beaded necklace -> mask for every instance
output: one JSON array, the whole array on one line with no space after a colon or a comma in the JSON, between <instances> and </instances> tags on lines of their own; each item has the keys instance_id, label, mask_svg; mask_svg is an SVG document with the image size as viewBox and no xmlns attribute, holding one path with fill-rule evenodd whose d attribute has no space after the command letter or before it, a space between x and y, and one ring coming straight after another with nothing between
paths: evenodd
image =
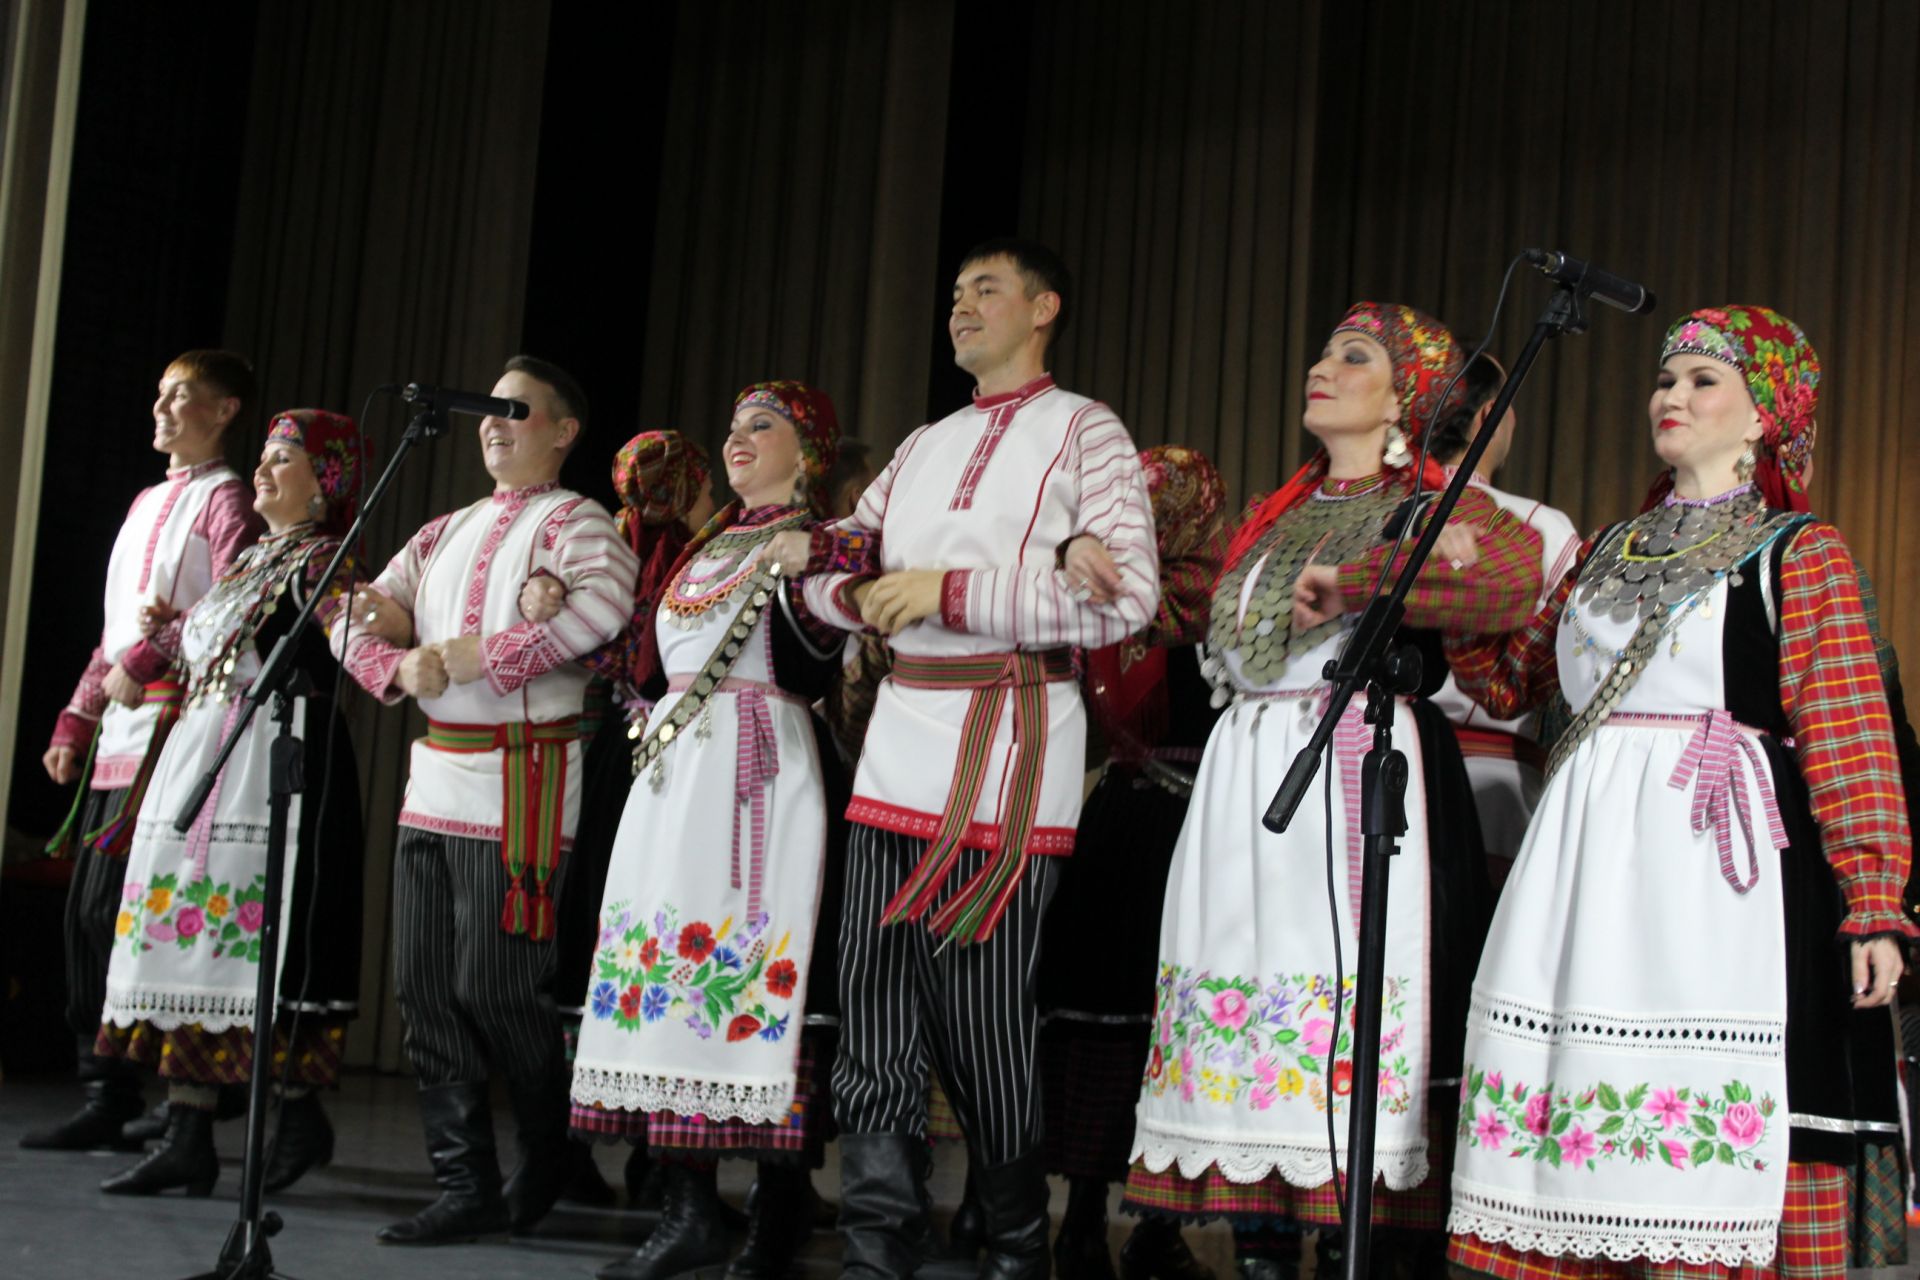
<instances>
[{"instance_id":1,"label":"beaded necklace","mask_svg":"<svg viewBox=\"0 0 1920 1280\"><path fill-rule=\"evenodd\" d=\"M744 514L741 520L713 536L674 578L661 602L671 624L684 630L698 629L708 611L725 605L755 573L754 553L777 533L801 528L810 516L806 506L761 508Z\"/></svg>"},{"instance_id":2,"label":"beaded necklace","mask_svg":"<svg viewBox=\"0 0 1920 1280\"><path fill-rule=\"evenodd\" d=\"M229 570L191 611L184 623L209 641L202 654L189 662L188 706L231 700L233 676L242 656L253 647L254 636L273 614L300 566L324 542L312 522L305 522L268 536L241 552Z\"/></svg>"}]
</instances>

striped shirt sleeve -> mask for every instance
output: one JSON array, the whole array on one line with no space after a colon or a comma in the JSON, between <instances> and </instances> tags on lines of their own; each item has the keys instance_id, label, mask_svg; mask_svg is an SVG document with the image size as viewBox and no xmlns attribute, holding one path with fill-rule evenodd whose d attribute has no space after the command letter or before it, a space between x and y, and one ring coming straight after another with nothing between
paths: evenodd
<instances>
[{"instance_id":1,"label":"striped shirt sleeve","mask_svg":"<svg viewBox=\"0 0 1920 1280\"><path fill-rule=\"evenodd\" d=\"M801 580L801 602L813 619L847 630L860 631L867 630L851 595L854 586L878 576L877 537L883 528L890 494L900 467L927 427L923 425L903 441L880 474L866 487L853 515L815 532L816 557L823 557L835 534L866 533L868 569L854 572L828 564L809 564L807 575Z\"/></svg>"},{"instance_id":2,"label":"striped shirt sleeve","mask_svg":"<svg viewBox=\"0 0 1920 1280\"><path fill-rule=\"evenodd\" d=\"M257 541L264 527L260 518L253 509L251 495L244 481L236 478L219 486L209 498L196 524L196 529L206 540L210 549L211 582L223 577L241 552Z\"/></svg>"},{"instance_id":3,"label":"striped shirt sleeve","mask_svg":"<svg viewBox=\"0 0 1920 1280\"><path fill-rule=\"evenodd\" d=\"M1899 759L1873 635L1862 607L1855 563L1833 526L1817 522L1796 535L1784 555L1781 574L1779 690L1826 853L1849 907L1842 934L1858 937L1886 934L1920 937L1920 930L1904 916L1902 897L1910 866L1910 839Z\"/></svg>"},{"instance_id":4,"label":"striped shirt sleeve","mask_svg":"<svg viewBox=\"0 0 1920 1280\"><path fill-rule=\"evenodd\" d=\"M603 507L584 498L573 505L554 536L554 573L568 590L558 614L543 623L524 621L485 637L481 644L486 677L494 693L504 696L565 663L581 658L620 635L629 623L639 563Z\"/></svg>"},{"instance_id":5,"label":"striped shirt sleeve","mask_svg":"<svg viewBox=\"0 0 1920 1280\"><path fill-rule=\"evenodd\" d=\"M1094 404L1075 430L1066 461L1076 475L1076 531L1094 536L1105 546L1123 581L1119 592L1110 603L1075 599L1050 547L1041 562L948 572L943 593L942 620L949 629L987 636L1025 647L1040 648L1073 645L1095 648L1119 642L1143 628L1155 616L1160 596L1159 569L1149 497L1136 447L1124 425L1104 405Z\"/></svg>"},{"instance_id":6,"label":"striped shirt sleeve","mask_svg":"<svg viewBox=\"0 0 1920 1280\"><path fill-rule=\"evenodd\" d=\"M348 626L329 628L330 647L351 678L372 696L389 705L400 702L403 696L393 680L408 649L354 628L350 611L336 616L348 620ZM368 588L385 596L410 615L414 612L418 588L426 564L452 516L443 514L419 530L393 558Z\"/></svg>"},{"instance_id":7,"label":"striped shirt sleeve","mask_svg":"<svg viewBox=\"0 0 1920 1280\"><path fill-rule=\"evenodd\" d=\"M1480 559L1459 569L1433 555L1426 561L1405 600L1407 624L1446 632L1499 633L1523 625L1538 603L1542 576L1540 535L1477 489L1467 489L1447 523L1471 525L1478 535ZM1352 606L1358 608L1371 591L1392 544L1383 541L1361 561L1340 567L1340 589ZM1419 530L1411 530L1387 580L1390 585L1410 556Z\"/></svg>"}]
</instances>

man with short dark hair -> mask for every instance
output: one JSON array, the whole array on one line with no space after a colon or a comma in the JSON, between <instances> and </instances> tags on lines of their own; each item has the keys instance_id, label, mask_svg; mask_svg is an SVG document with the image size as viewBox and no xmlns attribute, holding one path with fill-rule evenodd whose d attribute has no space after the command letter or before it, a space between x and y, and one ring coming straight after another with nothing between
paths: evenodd
<instances>
[{"instance_id":1,"label":"man with short dark hair","mask_svg":"<svg viewBox=\"0 0 1920 1280\"><path fill-rule=\"evenodd\" d=\"M84 789L55 843L72 854L74 865L64 923L69 1023L79 1038L79 1073L88 1095L80 1111L62 1123L23 1136L22 1147L44 1149L139 1146L138 1139L121 1133L142 1111L138 1068L94 1053L133 827L147 782L178 712L182 691L171 670L147 680L128 671L121 661L143 636L199 600L261 531L250 488L223 460L224 435L246 415L256 394L254 372L244 357L220 349L183 352L164 369L152 411L152 448L169 456L166 479L136 496L113 545L106 581L103 631L42 759L56 785L83 779Z\"/></svg>"},{"instance_id":2,"label":"man with short dark hair","mask_svg":"<svg viewBox=\"0 0 1920 1280\"><path fill-rule=\"evenodd\" d=\"M492 392L529 405L526 419L482 418L477 437L496 490L489 498L427 524L354 601L352 628L336 623L334 646L353 679L387 704L414 697L428 717L428 735L414 744L394 863L396 989L440 1197L420 1213L378 1232L383 1243L433 1244L528 1228L550 1209L562 1185L567 1138L567 1074L559 1015L552 996L555 876L578 819L581 767L578 725L588 673L574 661L619 635L630 609L638 563L601 505L558 487L559 468L584 427L585 398L572 378L547 362L517 355ZM522 1165L503 1191L488 1108L488 1075L494 1062L504 1067L520 1135ZM559 611L543 623L524 620L518 606L523 582L544 571L567 587Z\"/></svg>"},{"instance_id":3,"label":"man with short dark hair","mask_svg":"<svg viewBox=\"0 0 1920 1280\"><path fill-rule=\"evenodd\" d=\"M1463 693L1451 676L1432 700L1454 722L1475 797L1485 849L1496 885L1504 881L1544 785L1544 758L1533 716L1507 721L1496 720ZM1575 561L1580 541L1571 520L1562 512L1539 501L1504 492L1489 483L1508 457L1516 427L1516 416L1510 407L1499 423L1469 482L1541 535L1544 578L1542 604ZM1462 376L1467 393L1456 409L1434 425L1429 449L1450 478L1487 417L1506 377L1503 367L1484 353L1472 362Z\"/></svg>"},{"instance_id":4,"label":"man with short dark hair","mask_svg":"<svg viewBox=\"0 0 1920 1280\"><path fill-rule=\"evenodd\" d=\"M1085 720L1066 651L1115 643L1144 626L1157 604L1157 567L1150 508L1134 442L1108 406L1057 388L1045 368L1073 290L1065 266L1045 247L1011 238L984 243L966 256L955 282L949 328L957 363L977 380L972 404L911 434L866 492L838 536L815 536L806 599L819 616L892 636L895 666L877 696L855 782L842 935L842 1040L833 1083L843 1179L840 1217L847 1272L867 1277L911 1275L927 1225L921 1189L928 1058L950 1085L981 1193L989 1273L1008 1279L1046 1274L1048 1216L1034 1060L1037 1020L1033 987L1039 920L1056 879L1055 857L1070 854L1082 796ZM1110 601L1097 602L1059 567L1059 548L1082 533L1106 545L1119 572ZM838 560L855 529L878 535L878 564L853 567Z\"/></svg>"}]
</instances>

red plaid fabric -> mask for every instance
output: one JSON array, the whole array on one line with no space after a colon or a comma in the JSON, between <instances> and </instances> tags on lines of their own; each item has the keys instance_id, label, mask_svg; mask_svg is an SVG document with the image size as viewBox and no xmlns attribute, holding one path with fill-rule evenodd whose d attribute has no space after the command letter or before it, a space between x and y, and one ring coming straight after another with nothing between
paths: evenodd
<instances>
[{"instance_id":1,"label":"red plaid fabric","mask_svg":"<svg viewBox=\"0 0 1920 1280\"><path fill-rule=\"evenodd\" d=\"M1273 1172L1252 1184L1231 1182L1212 1164L1195 1180L1182 1176L1176 1162L1156 1174L1136 1160L1127 1174L1123 1207L1128 1212L1168 1215L1191 1221L1205 1221L1222 1217L1239 1222L1285 1220L1307 1227L1340 1225L1341 1209L1334 1181L1314 1188L1295 1187ZM1431 1094L1426 1123L1430 1165L1429 1176L1415 1187L1399 1192L1376 1184L1372 1220L1376 1228L1443 1231L1450 1205L1450 1185L1457 1103L1442 1102L1443 1097L1457 1098L1457 1090L1435 1089Z\"/></svg>"},{"instance_id":2,"label":"red plaid fabric","mask_svg":"<svg viewBox=\"0 0 1920 1280\"><path fill-rule=\"evenodd\" d=\"M209 1032L196 1023L165 1032L144 1021L126 1028L103 1023L93 1051L100 1056L122 1058L154 1070L164 1080L207 1085L245 1084L251 1079L253 1056L252 1027L234 1027L221 1032ZM292 1019L284 1016L275 1032L273 1080L297 1086L329 1088L338 1082L344 1044L345 1020L303 1015L291 1047L287 1038ZM291 1051L293 1061L290 1071L286 1062Z\"/></svg>"},{"instance_id":3,"label":"red plaid fabric","mask_svg":"<svg viewBox=\"0 0 1920 1280\"><path fill-rule=\"evenodd\" d=\"M646 1145L655 1152L668 1152L749 1155L794 1155L820 1152L833 1137L831 1105L820 1064L832 1062L831 1047L817 1044L818 1037L810 1032L801 1036L797 1061L795 1095L787 1116L777 1123L753 1123L737 1119L714 1120L702 1115L682 1115L669 1111L639 1112L573 1104L570 1123L575 1135L585 1140L624 1141Z\"/></svg>"},{"instance_id":4,"label":"red plaid fabric","mask_svg":"<svg viewBox=\"0 0 1920 1280\"><path fill-rule=\"evenodd\" d=\"M1517 629L1503 634L1473 635L1462 632L1442 633L1447 662L1461 689L1497 719L1514 719L1548 702L1559 689L1556 642L1559 623L1583 568L1594 549L1596 538L1588 537L1581 545L1573 567L1561 580L1543 606Z\"/></svg>"},{"instance_id":5,"label":"red plaid fabric","mask_svg":"<svg viewBox=\"0 0 1920 1280\"><path fill-rule=\"evenodd\" d=\"M1782 564L1780 615L1780 697L1795 736L1797 750L1827 854L1850 908L1842 932L1858 936L1892 933L1920 937L1920 931L1904 914L1902 897L1909 870L1910 839L1899 763L1873 635L1860 600L1857 569L1840 535L1829 525L1817 522L1794 536Z\"/></svg>"},{"instance_id":6,"label":"red plaid fabric","mask_svg":"<svg viewBox=\"0 0 1920 1280\"><path fill-rule=\"evenodd\" d=\"M1455 1235L1449 1244L1448 1261L1465 1271L1502 1280L1844 1280L1847 1264L1847 1175L1834 1165L1793 1163L1789 1167L1779 1246L1772 1264L1759 1268L1678 1263L1622 1262L1546 1256L1483 1241L1471 1235Z\"/></svg>"},{"instance_id":7,"label":"red plaid fabric","mask_svg":"<svg viewBox=\"0 0 1920 1280\"><path fill-rule=\"evenodd\" d=\"M1482 490L1467 489L1448 523L1473 526L1479 536L1480 560L1474 565L1456 570L1445 560L1429 559L1405 600L1407 625L1470 634L1501 632L1524 625L1541 592L1540 534L1495 504ZM1342 592L1356 609L1372 589L1392 542L1381 542L1361 561L1340 567L1339 581ZM1388 580L1392 581L1410 555L1419 530L1412 530Z\"/></svg>"}]
</instances>

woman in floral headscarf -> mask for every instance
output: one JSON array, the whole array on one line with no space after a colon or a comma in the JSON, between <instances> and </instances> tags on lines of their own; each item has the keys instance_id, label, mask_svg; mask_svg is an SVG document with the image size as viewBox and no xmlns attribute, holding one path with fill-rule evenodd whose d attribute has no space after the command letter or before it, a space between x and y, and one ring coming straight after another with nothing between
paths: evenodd
<instances>
[{"instance_id":1,"label":"woman in floral headscarf","mask_svg":"<svg viewBox=\"0 0 1920 1280\"><path fill-rule=\"evenodd\" d=\"M1225 485L1211 461L1193 448L1159 444L1140 453L1153 512L1161 585L1158 613L1149 627L1125 642L1085 654L1084 696L1109 752L1101 777L1082 809L1074 859L1068 860L1044 926L1038 994L1046 1020L1040 1042L1048 1172L1068 1179L1071 1193L1054 1250L1056 1275L1063 1280L1113 1280L1107 1218L1108 1184L1125 1179L1132 1146L1133 1116L1151 1021L1156 932L1167 873L1206 736L1218 714L1199 666L1212 585L1219 573L1229 533ZM1127 1273L1202 1280L1209 1276L1165 1217L1142 1220L1121 1250Z\"/></svg>"},{"instance_id":2,"label":"woman in floral headscarf","mask_svg":"<svg viewBox=\"0 0 1920 1280\"><path fill-rule=\"evenodd\" d=\"M600 1271L603 1280L655 1280L725 1260L729 1251L713 1174L718 1157L761 1159L762 1199L787 1205L786 1186L769 1190L770 1166L781 1163L804 1180L803 1161L828 1116L810 1081L816 1068L801 1042L828 830L821 764L809 707L838 669L840 636L807 615L796 582L761 554L777 533L815 527L814 497L834 458L839 426L829 397L800 383L771 381L741 391L721 457L738 496L689 542L664 578L651 622L665 688L636 742L635 769L606 879L572 1091L577 1135L645 1141L662 1166L664 1219L639 1252ZM757 1214L736 1273L782 1272L807 1225Z\"/></svg>"},{"instance_id":3,"label":"woman in floral headscarf","mask_svg":"<svg viewBox=\"0 0 1920 1280\"><path fill-rule=\"evenodd\" d=\"M1285 836L1265 832L1258 817L1318 721L1326 685L1320 672L1346 639L1348 609L1358 607L1385 560L1392 533L1440 482L1437 468L1416 474L1417 448L1464 356L1449 331L1411 307L1360 302L1339 322L1308 378L1304 426L1322 445L1305 467L1238 528L1213 593L1205 670L1225 711L1209 738L1172 864L1159 934L1156 1004L1126 1196L1131 1209L1192 1220L1228 1216L1244 1276L1298 1275L1301 1229L1338 1227L1339 1211L1326 1135L1329 1105L1344 1143L1353 1068L1351 987L1361 863L1358 766L1371 738L1356 700L1334 741L1331 813L1314 785ZM1392 879L1381 1058L1376 1225L1427 1231L1426 1252L1437 1253L1444 1210L1444 1138L1453 1086L1429 1094L1455 1068L1466 975L1476 954L1488 891L1463 767L1439 713L1403 699L1398 744L1412 762L1405 835ZM1428 564L1407 601L1410 627L1480 631L1510 626L1528 614L1539 593L1538 551L1530 533L1472 489L1453 518L1482 532L1477 562L1444 553ZM1336 1026L1333 992L1336 926L1348 981ZM1329 919L1328 860L1340 919ZM1442 1125L1440 1150L1429 1151L1435 1123Z\"/></svg>"},{"instance_id":4,"label":"woman in floral headscarf","mask_svg":"<svg viewBox=\"0 0 1920 1280\"><path fill-rule=\"evenodd\" d=\"M152 1066L168 1084L168 1124L160 1145L141 1162L101 1184L112 1194L151 1194L174 1187L208 1195L220 1171L211 1136L217 1087L248 1082L253 1066L252 1032L262 929L269 797L268 753L278 729L266 713L254 718L192 829L182 837L172 821L218 752L262 659L285 634L353 518L362 466L360 437L351 418L318 410L292 410L274 417L254 478L255 507L269 529L190 610L152 628L125 658L130 672L163 671L178 659L189 673L185 711L162 751L134 830L97 1051ZM283 922L275 1073L282 1109L265 1186L278 1191L333 1154L333 1133L313 1091L337 1082L346 1021L358 1006L362 838L357 772L344 720L328 696L336 672L323 627L335 621L343 582L331 586L293 659L312 676L313 691L296 700L295 730L305 746L307 790L294 800Z\"/></svg>"},{"instance_id":5,"label":"woman in floral headscarf","mask_svg":"<svg viewBox=\"0 0 1920 1280\"><path fill-rule=\"evenodd\" d=\"M1885 1005L1902 967L1897 939L1917 932L1900 907L1910 850L1897 751L1853 562L1836 529L1805 514L1820 364L1800 328L1766 307L1733 306L1695 311L1669 329L1648 410L1655 451L1666 466L1641 516L1596 535L1540 615L1515 634L1452 647L1463 686L1516 710L1560 693L1573 718L1551 755L1547 787L1499 906L1474 988L1456 1160L1452 1258L1470 1270L1499 1277L1845 1275L1849 1169L1861 1159L1870 1080L1849 1070L1850 1041L1870 1027L1849 1009L1875 1008L1888 1069Z\"/></svg>"}]
</instances>

